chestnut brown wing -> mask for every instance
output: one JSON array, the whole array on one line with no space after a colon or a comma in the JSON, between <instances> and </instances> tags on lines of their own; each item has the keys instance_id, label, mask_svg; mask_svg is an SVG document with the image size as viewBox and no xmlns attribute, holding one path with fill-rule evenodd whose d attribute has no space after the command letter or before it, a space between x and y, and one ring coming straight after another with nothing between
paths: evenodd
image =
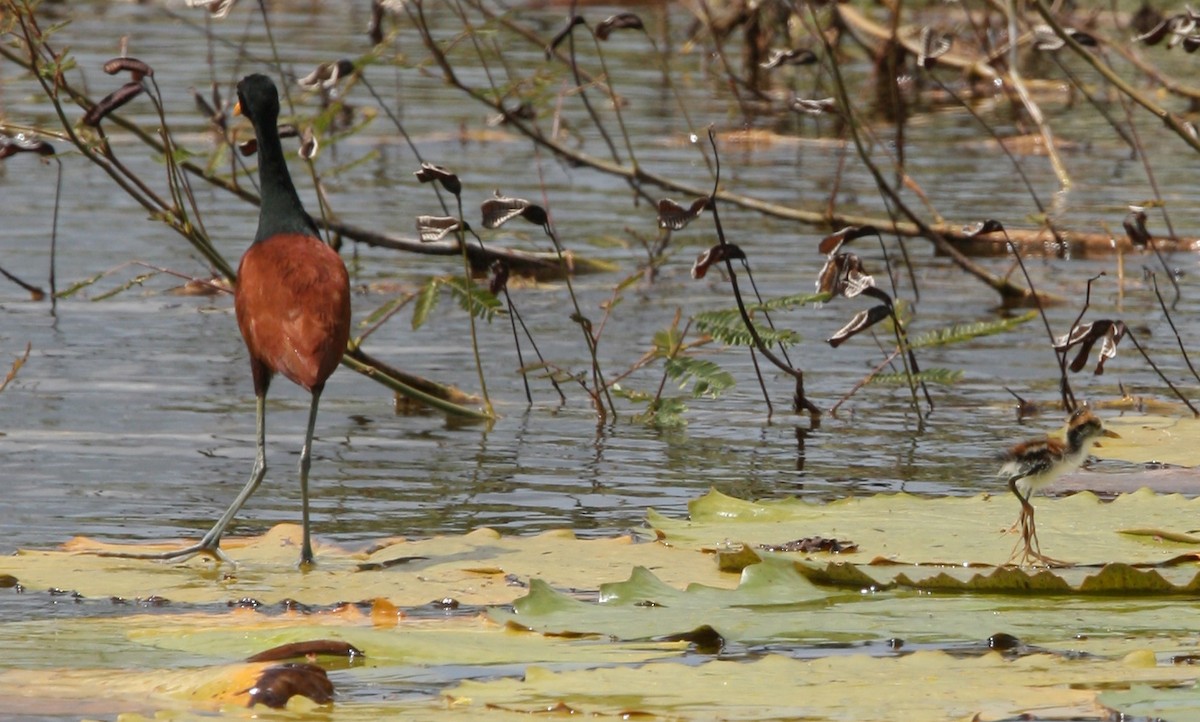
<instances>
[{"instance_id":1,"label":"chestnut brown wing","mask_svg":"<svg viewBox=\"0 0 1200 722\"><path fill-rule=\"evenodd\" d=\"M278 234L251 246L242 257L235 295L235 308L240 330L251 357L269 371L281 374L309 391L321 388L340 362L348 339L350 323L349 276L338 253L316 238L299 234Z\"/></svg>"}]
</instances>

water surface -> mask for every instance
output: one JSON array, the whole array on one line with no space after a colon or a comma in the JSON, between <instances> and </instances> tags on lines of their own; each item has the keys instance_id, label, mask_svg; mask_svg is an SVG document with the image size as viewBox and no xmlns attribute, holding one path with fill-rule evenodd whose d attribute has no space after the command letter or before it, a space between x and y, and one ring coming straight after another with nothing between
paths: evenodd
<instances>
[{"instance_id":1,"label":"water surface","mask_svg":"<svg viewBox=\"0 0 1200 722\"><path fill-rule=\"evenodd\" d=\"M1058 415L1019 423L1006 387L1033 401L1056 399L1054 364L1041 325L921 354L922 366L962 369L962 383L932 389L937 407L922 423L909 407L908 389L868 387L815 429L788 410L791 382L779 373L766 377L776 414L768 416L748 355L734 350L711 357L736 376L738 387L718 399L690 401L686 428L658 429L631 422L628 404L616 423L599 424L580 389L568 385L565 406L544 381L533 381L535 402L527 406L506 320L481 328L488 385L501 418L492 426L449 424L439 415L396 415L390 391L344 368L331 379L323 396L313 463L315 529L319 539L356 544L387 535L455 534L486 525L514 535L567 526L584 535L612 535L640 524L648 507L676 515L710 486L747 499L800 495L820 499L900 490L923 494L998 492L993 455L1017 438L1057 428ZM64 152L65 186L59 229L59 288L109 269L119 270L59 305L57 317L8 282L0 283L0 354L5 365L31 343L30 360L0 397L0 451L5 491L0 516L0 551L53 546L79 534L124 541L194 536L206 529L244 483L253 458L254 402L248 367L228 296L184 297L169 293L181 280L161 275L105 301L90 300L144 271L135 261L203 278L208 269L181 239L156 222L78 154ZM614 178L558 162L513 133L474 140L459 129L483 130L488 112L414 66L426 55L407 26L394 45L406 67L374 66L367 75L401 118L425 159L451 167L463 177L469 210L495 190L548 203L565 244L574 252L615 262L620 272L575 279L585 313L598 322L617 282L646 259L632 234L654 235L654 211ZM116 85L98 69L127 35L130 52L153 65L174 129L185 142L206 150L205 121L194 112L190 90L266 69L261 18L246 3L212 27L211 64L203 14L173 5L80 3L56 42L71 49L94 96ZM908 131L910 167L944 216L965 222L993 216L1016 228L1036 210L1016 176L962 112L922 115ZM330 198L345 221L409 235L417 214L439 212L432 193L411 178L419 162L381 116L367 130L318 158L324 171L374 152L367 161L326 179ZM707 216L673 239L673 255L654 282L631 285L605 325L599 353L609 376L632 365L676 314L731 306L728 285L715 273L700 282L688 277L691 261L716 238ZM658 173L707 185L709 172L637 35L617 34L606 49L640 164ZM1066 158L1079 183L1063 200L1063 222L1083 230L1118 229L1128 202L1150 196L1138 166L1108 129L1085 112L1051 103L1046 112L1084 143ZM841 158L837 144L815 141L816 124L803 123L795 140L722 147L727 189L806 209L824 204ZM1127 279L1118 287L1115 260L1032 260L1034 281L1045 290L1080 299L1087 278L1107 270L1094 295L1095 314L1126 318L1176 381L1184 380L1168 329L1139 272L1152 258L1126 258ZM0 265L44 286L54 189L54 168L24 157L0 164ZM877 344L865 336L833 351L822 341L867 304L845 300L781 315L776 321L801 331L806 341L792 352L816 404L830 407L881 359ZM478 391L465 319L447 298L423 328L413 332L404 313L370 338L367 350L407 371ZM269 397L267 482L240 515L233 533L254 533L299 516L295 469L309 402L306 393L280 380ZM767 297L809 290L824 259L814 250L821 231L725 208L726 232L749 253L759 287ZM317 62L365 52L365 2L273 5L273 29L281 57L302 74ZM1000 317L996 296L917 240L909 242L921 294L912 333ZM416 257L351 245L356 320L431 276L462 270L456 258ZM514 299L548 360L578 372L587 366L562 283L514 288ZM742 121L728 110L727 89L695 54L674 56L672 72L697 125L734 131ZM220 191L197 187L206 226L223 255L235 262L253 234L257 211ZM1078 376L1077 392L1098 402L1128 392L1162 398L1167 392L1141 361L1124 351L1104 377ZM1181 204L1189 164L1172 163L1170 142L1154 146L1153 159L1183 236L1200 231L1196 205ZM4 65L0 81L9 122L49 125L49 112L29 78ZM838 200L840 209L878 213L881 205L868 176L850 159ZM1176 256L1185 292L1175 317L1185 338L1200 338L1192 257ZM156 184L162 169L115 130L117 151ZM526 227L486 237L490 243L545 249L548 242ZM567 117L592 154L606 154L576 103L566 99ZM1039 190L1048 198L1056 186L1045 159L1027 158ZM562 20L560 10L527 10L513 16L551 30ZM625 385L653 392L660 381L661 365L628 378ZM678 47L689 18L672 3L669 33ZM1065 331L1078 309L1064 306L1050 311L1057 332ZM879 249L865 242L859 251L883 280ZM131 117L154 127L149 103L129 105ZM518 67L542 61L527 45L510 57ZM311 181L294 165L303 198L315 210ZM451 32L454 18L437 5L437 24ZM906 274L897 272L901 298L914 299ZM350 99L362 107L376 104L360 87ZM1130 466L1104 461L1095 471L1130 471ZM1007 272L1008 260L983 260L993 272ZM588 7L588 17L603 18L613 8Z\"/></svg>"}]
</instances>

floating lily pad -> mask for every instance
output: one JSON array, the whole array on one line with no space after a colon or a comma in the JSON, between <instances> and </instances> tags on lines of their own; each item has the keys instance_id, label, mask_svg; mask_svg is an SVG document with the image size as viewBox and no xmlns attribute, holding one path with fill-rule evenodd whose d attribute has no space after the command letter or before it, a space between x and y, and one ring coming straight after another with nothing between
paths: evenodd
<instances>
[{"instance_id":1,"label":"floating lily pad","mask_svg":"<svg viewBox=\"0 0 1200 722\"><path fill-rule=\"evenodd\" d=\"M1137 463L1155 462L1190 467L1200 466L1200 418L1179 418L1159 416L1105 418L1106 427L1119 434L1121 438L1106 438L1092 452L1097 458L1122 460Z\"/></svg>"},{"instance_id":2,"label":"floating lily pad","mask_svg":"<svg viewBox=\"0 0 1200 722\"><path fill-rule=\"evenodd\" d=\"M505 604L524 594L524 582L535 575L562 587L594 590L601 581L624 578L633 566L642 565L659 570L671 583L703 582L717 585L735 583L700 555L655 543L638 543L628 536L583 541L568 531L552 531L530 537L503 537L491 529L480 529L465 535L416 541L386 540L370 551L356 552L328 544L316 544L317 568L301 573L295 568L301 528L283 523L260 537L228 539L223 546L238 566L220 565L200 556L184 563L101 557L95 552L114 551L150 552L181 547L182 543L114 546L79 537L55 552L23 550L17 555L0 558L0 574L10 574L29 590L61 589L73 591L87 598L164 599L177 604L227 603L250 598L269 605L288 598L304 604L322 605L384 598L399 606L414 606L447 598L469 605Z\"/></svg>"},{"instance_id":3,"label":"floating lily pad","mask_svg":"<svg viewBox=\"0 0 1200 722\"><path fill-rule=\"evenodd\" d=\"M1016 538L1004 532L1018 512L1010 495L933 499L893 494L818 505L798 501L746 502L711 493L693 503L689 520L649 515L658 542L638 543L631 537L584 541L567 532L504 537L491 530L411 542L390 538L363 552L321 543L315 571L295 569L297 527L281 526L262 537L228 540L236 568L202 559L173 563L97 557L104 545L80 539L65 550L30 552L0 559L0 577L23 585L22 604L82 604L83 616L0 622L0 709L78 717L138 719L251 718L247 693L269 663L246 663L246 657L279 645L325 639L349 643L367 653L365 659L319 659L336 691L332 705L293 698L284 716L317 714L330 720L412 719L525 719L534 710L610 715L642 713L675 719L848 718L1003 718L1025 714L1101 719L1112 709L1185 718L1200 705L1186 694L1173 694L1165 708L1136 697L1138 689L1191 684L1194 667L1169 664L1169 658L1193 652L1200 613L1190 602L1197 591L1196 500L1141 491L1106 503L1089 494L1036 501L1044 551L1095 566L1048 570L1001 567ZM1013 648L1004 659L986 650L994 633L1009 635ZM430 606L443 598L489 607L481 614ZM315 606L315 612L282 611L284 598ZM53 587L82 595L46 593ZM838 544L796 542L821 538Z\"/></svg>"},{"instance_id":4,"label":"floating lily pad","mask_svg":"<svg viewBox=\"0 0 1200 722\"><path fill-rule=\"evenodd\" d=\"M713 491L689 504L689 519L675 519L650 511L647 519L665 543L682 548L734 553L803 537L820 536L852 540L858 547L838 554L796 553L797 558L880 566L880 562L946 569L1004 565L1020 538L1009 531L1020 509L1012 494L941 498L920 497L903 493L845 499L822 505L794 499L748 502ZM1037 525L1043 551L1054 557L1081 564L1163 564L1195 548L1176 541L1200 525L1200 500L1141 491L1104 502L1087 491L1061 499L1035 498ZM1163 536L1120 533L1133 528L1163 530ZM752 563L761 552L743 560ZM877 578L872 571L862 581Z\"/></svg>"},{"instance_id":5,"label":"floating lily pad","mask_svg":"<svg viewBox=\"0 0 1200 722\"><path fill-rule=\"evenodd\" d=\"M1192 670L1144 664L1142 654L1127 659L1082 663L1051 655L1033 655L1009 660L995 653L964 660L941 652L922 651L896 659L841 655L811 660L798 660L770 654L754 661L712 661L698 665L667 664L555 672L531 666L522 678L464 682L446 693L454 705L478 711L495 708L530 713L551 710L612 718L648 714L680 720L718 718L726 720L797 719L820 720L869 719L1011 719L1027 713L1042 718L1101 719L1096 697L1104 690L1127 689L1136 684L1181 684L1194 679Z\"/></svg>"},{"instance_id":6,"label":"floating lily pad","mask_svg":"<svg viewBox=\"0 0 1200 722\"><path fill-rule=\"evenodd\" d=\"M796 571L803 565L776 557L746 568L738 589L715 589L696 584L682 591L665 584L643 569L635 570L627 581L603 586L598 602L582 601L536 581L527 596L514 603L513 610L495 609L489 614L497 621L558 636L605 636L626 641L679 638L707 626L726 641L752 645L788 643L807 646L879 643L892 638L923 645L954 640L961 644L983 644L986 637L1000 631L1035 645L1048 645L1061 650L1079 649L1082 641L1107 638L1116 618L1126 634L1174 634L1188 640L1200 617L1177 598L1148 603L1135 598L1109 595L1073 596L1070 590L1055 589L1055 603L1046 606L1044 596L1029 600L1013 596L932 593L900 588L888 590L850 590L815 587ZM1103 653L1130 652L1130 646L1117 647L1103 647Z\"/></svg>"}]
</instances>

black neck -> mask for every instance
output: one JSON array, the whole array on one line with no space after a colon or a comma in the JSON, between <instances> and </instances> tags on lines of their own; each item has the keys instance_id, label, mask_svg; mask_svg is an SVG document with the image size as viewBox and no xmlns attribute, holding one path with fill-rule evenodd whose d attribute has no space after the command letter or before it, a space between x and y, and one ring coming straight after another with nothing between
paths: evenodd
<instances>
[{"instance_id":1,"label":"black neck","mask_svg":"<svg viewBox=\"0 0 1200 722\"><path fill-rule=\"evenodd\" d=\"M269 127L261 127L255 122L258 141L258 151L261 203L258 229L255 238L256 243L279 233L295 233L312 236L316 235L316 229L303 207L289 173L281 142L274 119L263 119L263 123L270 123Z\"/></svg>"}]
</instances>

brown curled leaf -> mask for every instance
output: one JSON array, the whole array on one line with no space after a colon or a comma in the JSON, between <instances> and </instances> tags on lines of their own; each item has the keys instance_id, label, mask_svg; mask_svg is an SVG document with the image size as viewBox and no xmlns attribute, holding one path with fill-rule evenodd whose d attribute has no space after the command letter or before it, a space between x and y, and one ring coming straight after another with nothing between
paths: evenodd
<instances>
[{"instance_id":1,"label":"brown curled leaf","mask_svg":"<svg viewBox=\"0 0 1200 722\"><path fill-rule=\"evenodd\" d=\"M384 14L384 6L382 0L372 0L371 7L371 12L367 30L368 37L374 47L382 43L384 38L383 24Z\"/></svg>"},{"instance_id":2,"label":"brown curled leaf","mask_svg":"<svg viewBox=\"0 0 1200 722\"><path fill-rule=\"evenodd\" d=\"M775 50L768 60L759 65L764 69L769 70L786 65L793 65L797 66L804 65L815 64L818 59L815 53L808 49L783 49L785 50Z\"/></svg>"},{"instance_id":3,"label":"brown curled leaf","mask_svg":"<svg viewBox=\"0 0 1200 722\"><path fill-rule=\"evenodd\" d=\"M99 102L87 111L83 119L84 124L93 127L97 127L102 119L125 104L144 91L144 86L139 82L129 82L116 91L106 96Z\"/></svg>"},{"instance_id":4,"label":"brown curled leaf","mask_svg":"<svg viewBox=\"0 0 1200 722\"><path fill-rule=\"evenodd\" d=\"M658 224L660 228L676 231L681 230L701 215L704 210L708 208L708 197L695 199L686 209L671 199L661 199L657 204Z\"/></svg>"},{"instance_id":5,"label":"brown curled leaf","mask_svg":"<svg viewBox=\"0 0 1200 722\"><path fill-rule=\"evenodd\" d=\"M820 272L816 285L817 293L827 293L835 297L839 296L851 298L863 293L866 289L874 287L875 283L874 277L866 273L860 258L855 253L842 252L830 255Z\"/></svg>"},{"instance_id":6,"label":"brown curled leaf","mask_svg":"<svg viewBox=\"0 0 1200 722\"><path fill-rule=\"evenodd\" d=\"M1116 356L1118 344L1128 330L1121 320L1100 319L1090 323L1080 325L1074 328L1070 334L1057 338L1053 347L1059 351L1066 351L1078 345L1079 349L1069 368L1073 372L1078 372L1086 366L1091 352L1096 343L1100 343L1094 375L1104 374L1104 365L1106 361Z\"/></svg>"},{"instance_id":7,"label":"brown curled leaf","mask_svg":"<svg viewBox=\"0 0 1200 722\"><path fill-rule=\"evenodd\" d=\"M497 228L512 219L519 216L536 225L545 226L548 222L548 215L544 208L525 199L505 197L501 196L497 193L494 197L481 203L482 221L483 227L490 229Z\"/></svg>"},{"instance_id":8,"label":"brown curled leaf","mask_svg":"<svg viewBox=\"0 0 1200 722\"><path fill-rule=\"evenodd\" d=\"M417 217L417 229L420 240L427 243L442 240L448 233L459 231L460 224L459 219L453 217L423 215Z\"/></svg>"},{"instance_id":9,"label":"brown curled leaf","mask_svg":"<svg viewBox=\"0 0 1200 722\"><path fill-rule=\"evenodd\" d=\"M1155 46L1164 40L1171 31L1170 24L1170 19L1163 19L1159 23L1143 34L1138 35L1133 38L1134 42L1141 42L1148 46Z\"/></svg>"},{"instance_id":10,"label":"brown curled leaf","mask_svg":"<svg viewBox=\"0 0 1200 722\"><path fill-rule=\"evenodd\" d=\"M110 75L114 75L120 72L130 72L134 82L139 82L146 77L152 77L154 73L153 69L147 64L139 59L128 57L121 57L112 59L105 63L103 67L104 72Z\"/></svg>"},{"instance_id":11,"label":"brown curled leaf","mask_svg":"<svg viewBox=\"0 0 1200 722\"><path fill-rule=\"evenodd\" d=\"M245 662L267 662L306 657L310 655L318 655L344 657L351 659L366 656L361 650L346 642L339 640L322 639L291 643L280 645L258 653L247 658Z\"/></svg>"},{"instance_id":12,"label":"brown curled leaf","mask_svg":"<svg viewBox=\"0 0 1200 722\"><path fill-rule=\"evenodd\" d=\"M835 253L840 249L842 245L862 237L872 235L878 235L878 229L870 224L861 226L847 226L827 236L819 243L818 252L828 255Z\"/></svg>"},{"instance_id":13,"label":"brown curled leaf","mask_svg":"<svg viewBox=\"0 0 1200 722\"><path fill-rule=\"evenodd\" d=\"M700 279L704 278L710 266L727 260L746 260L746 255L737 245L729 243L718 243L702 253L694 263L691 272L693 279Z\"/></svg>"},{"instance_id":14,"label":"brown curled leaf","mask_svg":"<svg viewBox=\"0 0 1200 722\"><path fill-rule=\"evenodd\" d=\"M274 709L284 708L293 695L301 695L319 704L332 702L334 689L333 685L324 669L317 665L305 663L289 663L266 669L253 686L246 690L249 694L248 708L261 704Z\"/></svg>"},{"instance_id":15,"label":"brown curled leaf","mask_svg":"<svg viewBox=\"0 0 1200 722\"><path fill-rule=\"evenodd\" d=\"M319 142L311 127L306 127L300 135L301 143L299 154L302 159L309 160L314 158L319 148Z\"/></svg>"},{"instance_id":16,"label":"brown curled leaf","mask_svg":"<svg viewBox=\"0 0 1200 722\"><path fill-rule=\"evenodd\" d=\"M545 56L548 61L551 58L555 49L557 49L558 45L569 36L574 27L585 22L584 18L579 15L572 15L568 20L567 24L552 38L545 50Z\"/></svg>"},{"instance_id":17,"label":"brown curled leaf","mask_svg":"<svg viewBox=\"0 0 1200 722\"><path fill-rule=\"evenodd\" d=\"M631 12L621 12L607 18L596 25L595 30L595 36L602 41L606 41L613 31L621 29L634 29L643 30L644 26L643 22L639 16Z\"/></svg>"},{"instance_id":18,"label":"brown curled leaf","mask_svg":"<svg viewBox=\"0 0 1200 722\"><path fill-rule=\"evenodd\" d=\"M326 90L335 87L340 80L350 75L354 70L354 63L346 58L320 64L307 75L297 81L301 87L312 89L320 88Z\"/></svg>"},{"instance_id":19,"label":"brown curled leaf","mask_svg":"<svg viewBox=\"0 0 1200 722\"><path fill-rule=\"evenodd\" d=\"M836 112L837 108L836 101L831 97L817 99L793 98L790 103L791 109L796 112L807 115L819 115Z\"/></svg>"},{"instance_id":20,"label":"brown curled leaf","mask_svg":"<svg viewBox=\"0 0 1200 722\"><path fill-rule=\"evenodd\" d=\"M1152 238L1146 226L1147 216L1144 209L1139 206L1131 206L1130 211L1123 221L1123 226L1128 238L1134 246L1141 247L1146 247Z\"/></svg>"},{"instance_id":21,"label":"brown curled leaf","mask_svg":"<svg viewBox=\"0 0 1200 722\"><path fill-rule=\"evenodd\" d=\"M427 183L437 180L449 192L457 196L461 193L462 187L461 182L456 174L446 168L429 163L422 163L419 170L413 173L420 183Z\"/></svg>"},{"instance_id":22,"label":"brown curled leaf","mask_svg":"<svg viewBox=\"0 0 1200 722\"><path fill-rule=\"evenodd\" d=\"M964 235L970 238L980 235L1003 231L1004 227L998 220L993 219L989 219L969 226L964 226L963 231Z\"/></svg>"},{"instance_id":23,"label":"brown curled leaf","mask_svg":"<svg viewBox=\"0 0 1200 722\"><path fill-rule=\"evenodd\" d=\"M867 329L890 315L890 308L886 305L878 305L858 313L850 321L827 340L831 347L836 348L849 339Z\"/></svg>"},{"instance_id":24,"label":"brown curled leaf","mask_svg":"<svg viewBox=\"0 0 1200 722\"><path fill-rule=\"evenodd\" d=\"M41 156L48 156L56 154L53 146L39 139L28 136L22 132L12 137L0 134L0 160L7 158L18 153L34 153Z\"/></svg>"},{"instance_id":25,"label":"brown curled leaf","mask_svg":"<svg viewBox=\"0 0 1200 722\"><path fill-rule=\"evenodd\" d=\"M949 51L954 39L953 35L935 30L929 26L924 26L920 34L920 48L917 61L919 66L926 69L931 68L937 63L937 59Z\"/></svg>"},{"instance_id":26,"label":"brown curled leaf","mask_svg":"<svg viewBox=\"0 0 1200 722\"><path fill-rule=\"evenodd\" d=\"M186 0L187 7L198 7L203 8L209 12L210 16L217 19L221 19L227 16L237 0Z\"/></svg>"}]
</instances>

